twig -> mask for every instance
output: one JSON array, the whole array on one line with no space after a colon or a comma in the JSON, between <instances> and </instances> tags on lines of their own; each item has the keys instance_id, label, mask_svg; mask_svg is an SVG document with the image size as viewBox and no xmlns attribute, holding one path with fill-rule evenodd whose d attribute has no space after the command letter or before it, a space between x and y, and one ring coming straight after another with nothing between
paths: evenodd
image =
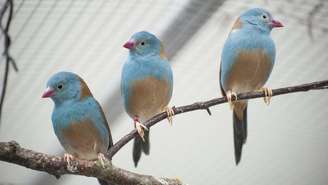
<instances>
[{"instance_id":1,"label":"twig","mask_svg":"<svg viewBox=\"0 0 328 185\"><path fill-rule=\"evenodd\" d=\"M307 27L308 33L310 37L313 41L314 38L313 31L313 24L315 15L319 13L319 11L323 8L324 4L324 0L322 0L318 2L312 9L309 13L307 19Z\"/></svg>"},{"instance_id":2,"label":"twig","mask_svg":"<svg viewBox=\"0 0 328 185\"><path fill-rule=\"evenodd\" d=\"M40 153L20 147L18 143L12 141L10 142L0 142L0 160L5 161L10 163L14 163L34 170L47 172L49 174L54 175L57 179L62 175L66 174L81 175L90 177L94 177L102 179L114 184L135 185L143 184L152 185L182 185L181 181L177 179L162 178L158 178L151 176L147 175L143 175L135 173L116 167L109 162L105 164L104 168L98 162L84 160L74 159L71 161L74 166L75 167L73 171L67 169L67 165L63 158L63 157L54 156Z\"/></svg>"},{"instance_id":3,"label":"twig","mask_svg":"<svg viewBox=\"0 0 328 185\"><path fill-rule=\"evenodd\" d=\"M16 72L18 71L18 68L14 60L9 53L9 49L11 45L11 38L9 34L9 30L11 23L12 19L13 9L14 3L13 5L13 0L7 0L5 3L3 8L0 13L0 21L4 20L3 19L4 15L7 10L8 7L9 9L9 11L7 20L5 24L5 27L2 26L2 22L1 22L0 27L0 28L3 33L5 37L5 41L4 45L5 45L3 54L6 58L7 61L11 63L13 67Z\"/></svg>"},{"instance_id":4,"label":"twig","mask_svg":"<svg viewBox=\"0 0 328 185\"><path fill-rule=\"evenodd\" d=\"M7 86L9 73L10 68L9 67L9 63L11 63L13 67L13 68L17 73L18 69L17 66L14 60L9 53L9 49L11 45L11 40L9 34L9 30L12 18L13 8L13 1L11 0L7 0L4 4L0 11L0 29L2 32L4 36L4 50L3 54L5 58L5 70L3 79L3 83L1 92L0 105L0 120L1 118L3 105L6 93ZM7 21L5 24L5 27L3 27L2 22L4 18L5 12L6 12L9 7L9 11Z\"/></svg>"},{"instance_id":5,"label":"twig","mask_svg":"<svg viewBox=\"0 0 328 185\"><path fill-rule=\"evenodd\" d=\"M328 80L320 81L294 86L287 87L283 88L273 89L273 96L304 91L314 90L327 89L328 87ZM225 96L220 98L215 98L207 101L194 103L189 105L178 107L173 107L174 115L197 110L209 110L209 108L216 105L228 102ZM123 137L108 151L108 156L112 157L126 144L135 137L137 136L137 132L135 129ZM265 95L264 92L249 92L245 93L237 94L237 99L239 100L252 99L266 96ZM162 120L166 119L168 116L166 112L163 112L156 115L143 124L149 128Z\"/></svg>"}]
</instances>

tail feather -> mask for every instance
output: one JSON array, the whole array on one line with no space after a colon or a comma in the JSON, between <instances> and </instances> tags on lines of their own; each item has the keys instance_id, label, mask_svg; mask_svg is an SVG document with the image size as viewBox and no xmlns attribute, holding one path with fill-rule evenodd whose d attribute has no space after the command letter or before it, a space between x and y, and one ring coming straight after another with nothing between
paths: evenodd
<instances>
[{"instance_id":1,"label":"tail feather","mask_svg":"<svg viewBox=\"0 0 328 185\"><path fill-rule=\"evenodd\" d=\"M248 134L247 125L248 127L247 122L247 104L243 112L243 116L244 116L243 120L244 122L243 127L244 133L243 131L244 135L244 143L245 145L247 138Z\"/></svg>"},{"instance_id":2,"label":"tail feather","mask_svg":"<svg viewBox=\"0 0 328 185\"><path fill-rule=\"evenodd\" d=\"M235 109L233 113L233 122L234 140L235 158L236 165L238 165L241 159L242 152L242 148L245 143L246 143L247 135L247 104L243 111L242 118L243 119L240 119L235 111Z\"/></svg>"},{"instance_id":3,"label":"tail feather","mask_svg":"<svg viewBox=\"0 0 328 185\"><path fill-rule=\"evenodd\" d=\"M139 161L141 157L142 149L142 142L143 142L141 138L139 136L134 139L133 150L133 159L135 167L137 167Z\"/></svg>"},{"instance_id":4,"label":"tail feather","mask_svg":"<svg viewBox=\"0 0 328 185\"><path fill-rule=\"evenodd\" d=\"M145 142L143 142L142 148L144 153L147 155L149 155L150 149L149 133L149 131L145 131L145 135L144 136Z\"/></svg>"},{"instance_id":5,"label":"tail feather","mask_svg":"<svg viewBox=\"0 0 328 185\"><path fill-rule=\"evenodd\" d=\"M145 141L142 140L141 137L137 137L134 139L133 150L133 159L135 167L137 167L139 161L141 157L142 152L143 152L147 155L149 154L150 148L149 133L150 132L145 130L145 134L144 137Z\"/></svg>"}]
</instances>

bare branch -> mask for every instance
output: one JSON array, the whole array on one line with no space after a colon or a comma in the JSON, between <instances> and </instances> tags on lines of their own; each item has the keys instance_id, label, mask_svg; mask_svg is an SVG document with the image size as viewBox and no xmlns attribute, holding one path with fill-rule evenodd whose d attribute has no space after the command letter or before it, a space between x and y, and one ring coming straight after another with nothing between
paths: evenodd
<instances>
[{"instance_id":1,"label":"bare branch","mask_svg":"<svg viewBox=\"0 0 328 185\"><path fill-rule=\"evenodd\" d=\"M9 49L11 45L11 39L9 35L9 30L12 18L14 3L13 5L13 0L6 0L6 1L0 11L0 29L2 32L4 36L4 50L3 55L5 58L5 68L2 87L0 101L0 120L1 118L3 105L6 93L7 86L9 73L10 68L9 63L11 63L13 68L17 73L18 70L17 65L12 57L9 53ZM2 22L5 16L4 16L7 11L8 7L9 8L8 17L5 23L5 26L3 26Z\"/></svg>"},{"instance_id":2,"label":"bare branch","mask_svg":"<svg viewBox=\"0 0 328 185\"><path fill-rule=\"evenodd\" d=\"M161 178L163 177L158 178L151 176L147 175L143 175L135 173L116 167L109 162L103 168L98 162L85 160L73 159L71 164L74 164L74 170L67 169L66 163L62 157L54 156L36 152L31 150L25 149L20 147L18 143L12 141L10 142L0 142L0 160L5 161L10 163L14 163L34 170L47 172L49 174L54 175L57 179L62 175L66 174L81 175L90 177L94 177L102 179L114 184L135 185L145 184L150 185L182 185L181 181L177 179Z\"/></svg>"},{"instance_id":3,"label":"bare branch","mask_svg":"<svg viewBox=\"0 0 328 185\"><path fill-rule=\"evenodd\" d=\"M164 177L158 178L152 176L137 174L114 166L110 161L103 167L97 162L77 159L71 160L74 166L74 170L68 169L66 163L62 157L45 154L26 149L20 147L16 142L12 141L13 142L0 142L0 160L20 165L35 170L46 172L58 178L62 175L67 174L80 175L97 178L108 181L109 183L129 185L149 184L150 185L182 185L181 181L177 179L163 178ZM311 83L275 89L273 91L273 96L304 91L328 89L328 80L323 81L319 81ZM226 103L227 101L226 97L221 97L202 102L198 102L188 105L173 108L175 115L196 110L205 110L209 113L209 108L215 105ZM133 130L128 134L123 137L109 150L108 155L111 157L115 155L124 145L137 136L137 131ZM250 92L237 94L237 99L239 100L252 99L266 96L263 92L257 91L259 92ZM162 112L148 120L145 124L148 128L154 125L168 116L166 112Z\"/></svg>"},{"instance_id":4,"label":"bare branch","mask_svg":"<svg viewBox=\"0 0 328 185\"><path fill-rule=\"evenodd\" d=\"M326 81L321 81L310 83L282 88L274 89L273 92L273 96L285 94L305 91L327 89L328 87L328 80L324 80ZM209 112L209 108L216 105L228 102L225 96L220 98L214 98L214 99L202 102L197 102L189 105L178 107L173 107L175 115L187 112L198 110L205 110ZM112 157L126 144L135 137L138 136L135 129L128 134L123 137L108 151L108 156ZM168 116L166 112L163 112L156 115L143 124L149 128L162 120L167 118ZM246 93L237 94L238 100L252 99L266 96L265 95L264 92L248 92Z\"/></svg>"}]
</instances>

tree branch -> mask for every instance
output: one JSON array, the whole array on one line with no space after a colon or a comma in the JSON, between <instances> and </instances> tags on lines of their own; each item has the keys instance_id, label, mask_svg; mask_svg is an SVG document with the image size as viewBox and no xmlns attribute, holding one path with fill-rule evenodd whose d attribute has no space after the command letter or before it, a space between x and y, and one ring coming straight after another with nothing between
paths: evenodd
<instances>
[{"instance_id":1,"label":"tree branch","mask_svg":"<svg viewBox=\"0 0 328 185\"><path fill-rule=\"evenodd\" d=\"M66 174L81 175L90 177L94 177L102 179L114 184L135 185L147 184L152 185L182 185L181 181L177 179L162 178L157 178L152 176L146 175L142 175L135 173L116 167L109 162L103 167L97 162L84 160L74 159L71 161L74 166L74 169L68 169L66 163L62 157L54 156L36 152L26 149L20 147L18 143L12 141L10 142L0 142L0 160L5 161L10 163L14 163L34 170L47 172L49 174L54 175L57 179L62 175Z\"/></svg>"},{"instance_id":2,"label":"tree branch","mask_svg":"<svg viewBox=\"0 0 328 185\"><path fill-rule=\"evenodd\" d=\"M281 95L285 94L305 91L314 90L328 89L328 80L323 81L319 81L300 85L287 87L283 88L273 89L273 96ZM226 97L222 97L220 98L216 98L206 101L202 102L198 102L188 105L177 107L173 107L174 113L175 115L187 112L198 110L205 110L211 115L209 108L215 105L226 103L227 101ZM135 128L128 134L123 137L111 147L107 154L112 157L126 144L135 137L137 136L137 132ZM260 91L256 92L250 92L237 94L237 99L240 100L259 98L265 96L265 93ZM166 119L168 116L166 112L163 112L156 115L143 124L149 128L162 120Z\"/></svg>"},{"instance_id":3,"label":"tree branch","mask_svg":"<svg viewBox=\"0 0 328 185\"><path fill-rule=\"evenodd\" d=\"M135 185L143 184L152 185L182 185L181 181L177 179L162 178L158 178L151 176L138 174L116 167L109 161L105 165L104 167L99 164L99 162L75 159L71 161L75 168L73 170L67 167L66 163L62 157L54 156L41 153L26 149L20 147L16 142L12 141L13 142L0 142L0 160L20 165L35 170L46 172L58 178L62 175L67 174L80 175L102 179L114 184ZM273 90L273 96L304 91L328 89L328 80L276 89ZM173 108L175 115L196 110L205 110L209 112L209 108L215 105L226 103L227 101L226 97L221 97L202 102L197 102L189 105ZM137 130L132 130L131 132L123 137L109 150L108 155L111 157L115 155L122 147L135 137L137 136ZM252 99L266 96L263 92L258 92L250 92L237 94L237 99L240 100ZM168 116L166 112L161 113L156 115L144 123L148 128L154 125Z\"/></svg>"}]
</instances>

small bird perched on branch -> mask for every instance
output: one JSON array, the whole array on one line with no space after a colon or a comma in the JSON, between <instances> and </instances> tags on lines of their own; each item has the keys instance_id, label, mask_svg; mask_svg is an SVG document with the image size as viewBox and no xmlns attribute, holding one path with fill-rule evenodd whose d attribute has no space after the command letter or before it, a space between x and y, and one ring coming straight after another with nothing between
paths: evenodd
<instances>
[{"instance_id":1,"label":"small bird perched on branch","mask_svg":"<svg viewBox=\"0 0 328 185\"><path fill-rule=\"evenodd\" d=\"M74 157L89 160L99 160L103 166L106 159L105 155L107 151L113 144L110 129L101 106L93 96L84 80L74 73L68 72L60 72L53 75L48 81L46 90L42 96L42 98L46 98L50 97L54 102L55 106L52 115L52 121L54 130L57 137L67 153L64 157L68 164L68 168L74 170L74 166L69 161ZM106 182L99 180L101 184L106 184Z\"/></svg>"},{"instance_id":2,"label":"small bird perched on branch","mask_svg":"<svg viewBox=\"0 0 328 185\"><path fill-rule=\"evenodd\" d=\"M235 159L236 165L240 162L243 144L245 144L247 137L247 100L238 101L236 94L250 91L259 90L264 91L267 96L264 99L265 103L270 104L270 96L272 96L272 90L268 88L263 88L263 86L269 77L275 61L276 50L275 52L275 45L270 35L272 28L283 27L283 25L278 21L274 20L271 14L266 10L259 8L253 8L241 14L241 16L236 20L226 41L222 52L220 70L220 86L222 94L227 97L233 111L233 120Z\"/></svg>"},{"instance_id":3,"label":"small bird perched on branch","mask_svg":"<svg viewBox=\"0 0 328 185\"><path fill-rule=\"evenodd\" d=\"M156 114L166 110L169 116L169 120L170 124L173 121L171 117L174 113L172 109L167 107L172 95L173 87L173 76L171 67L165 55L163 46L158 38L154 35L145 31L134 33L129 41L124 44L125 48L129 49L129 53L128 58L123 67L121 83L121 90L126 111L133 120L140 137L136 137L134 140L133 151L133 158L135 166L136 167L141 156L142 150L147 156L149 153L150 146L149 139L149 132L147 127L141 124Z\"/></svg>"}]
</instances>

